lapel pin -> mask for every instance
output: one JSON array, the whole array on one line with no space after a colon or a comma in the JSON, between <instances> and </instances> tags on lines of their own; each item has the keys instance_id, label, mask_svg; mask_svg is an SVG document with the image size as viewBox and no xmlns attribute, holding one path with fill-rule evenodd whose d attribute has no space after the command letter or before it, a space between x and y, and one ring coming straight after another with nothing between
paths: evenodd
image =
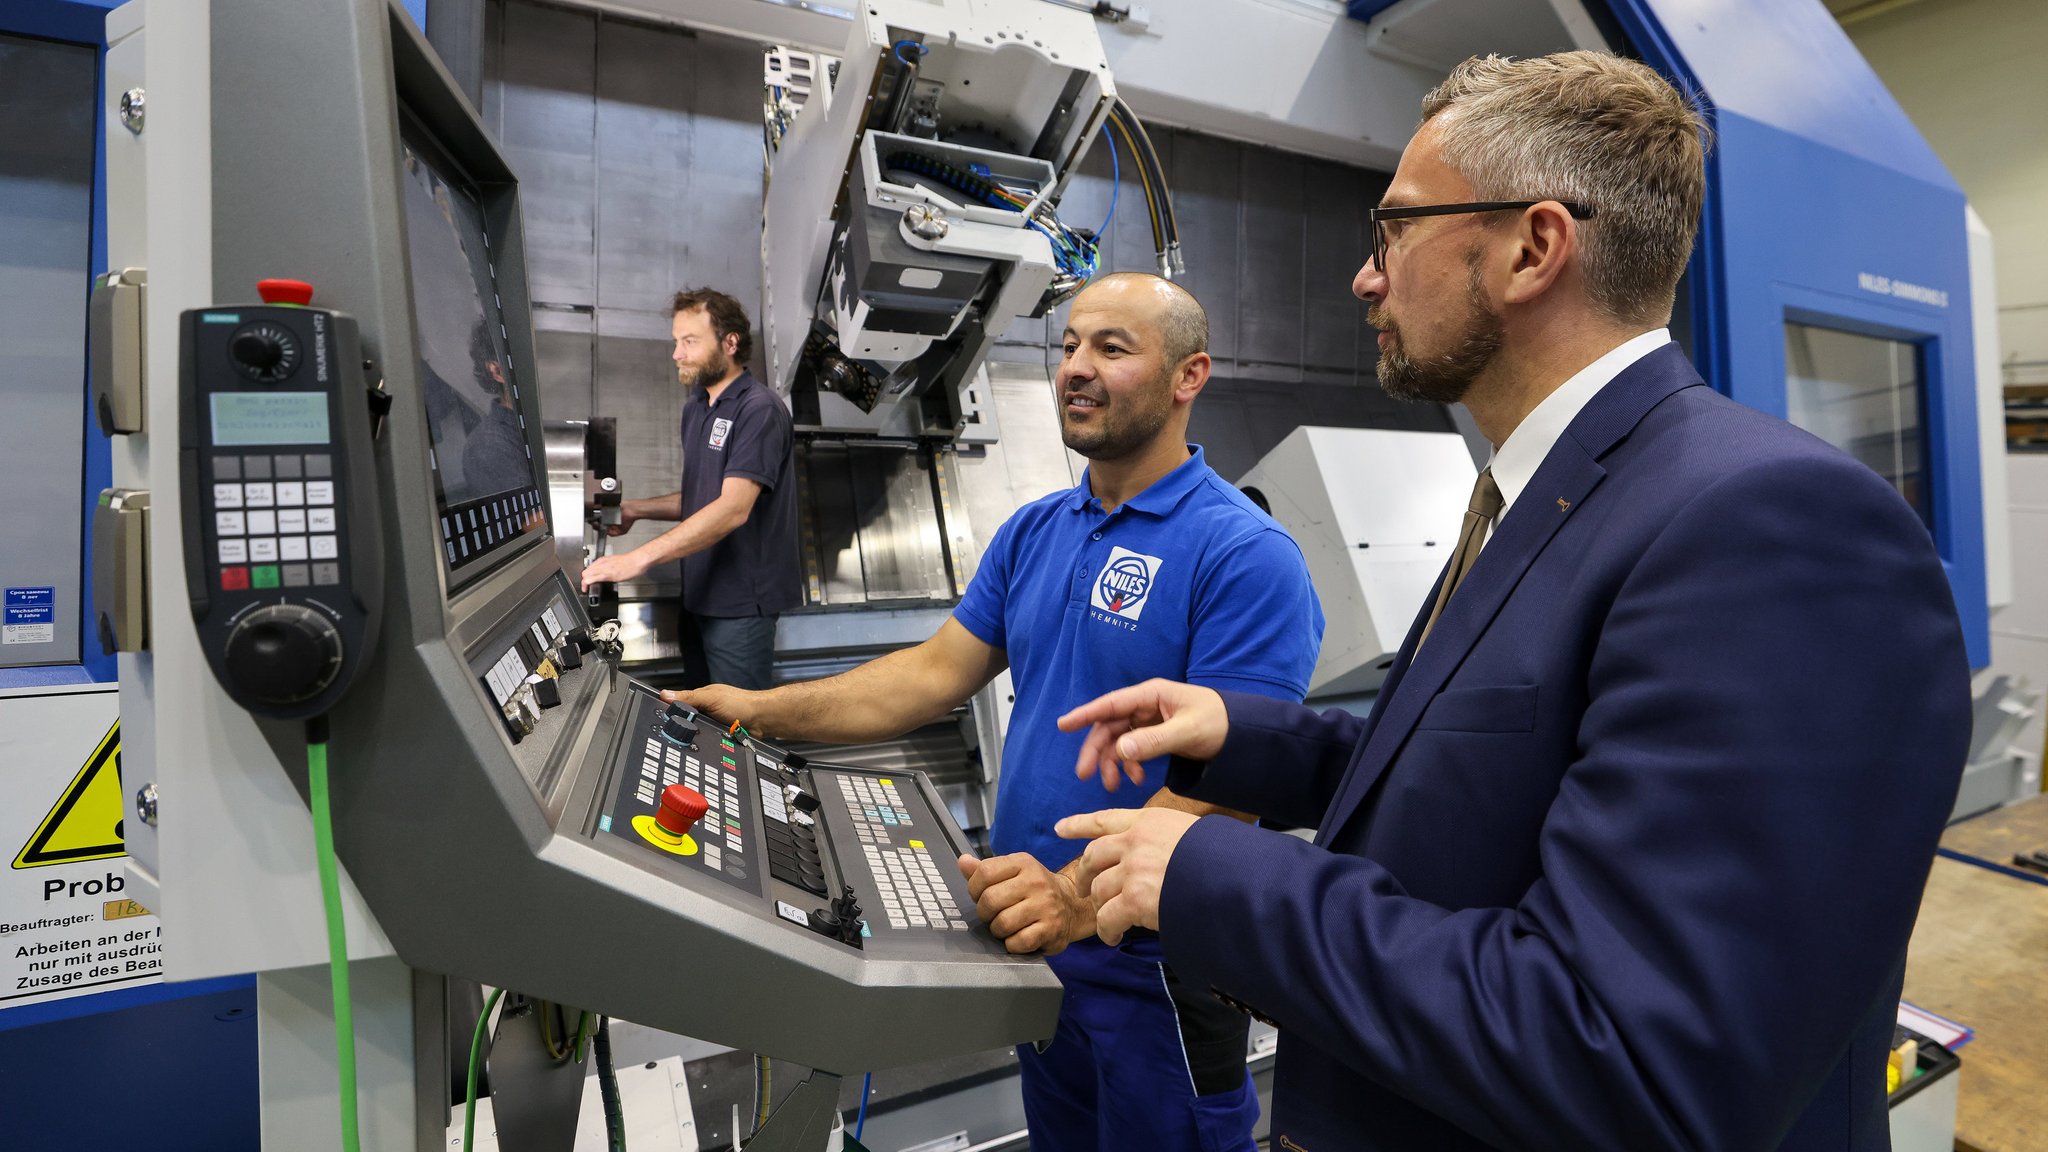
<instances>
[{"instance_id":1,"label":"lapel pin","mask_svg":"<svg viewBox=\"0 0 2048 1152\"><path fill-rule=\"evenodd\" d=\"M1570 502L1562 498L1558 498L1557 501L1558 506L1561 512L1569 510Z\"/></svg>"}]
</instances>

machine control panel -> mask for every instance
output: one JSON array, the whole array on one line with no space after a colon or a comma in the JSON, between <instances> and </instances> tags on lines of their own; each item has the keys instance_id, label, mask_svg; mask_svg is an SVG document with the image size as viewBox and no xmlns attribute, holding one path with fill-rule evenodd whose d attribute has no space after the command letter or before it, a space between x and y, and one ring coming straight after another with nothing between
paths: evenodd
<instances>
[{"instance_id":1,"label":"machine control panel","mask_svg":"<svg viewBox=\"0 0 2048 1152\"><path fill-rule=\"evenodd\" d=\"M500 634L471 659L473 673L495 703L510 738L516 744L536 730L542 713L563 703L560 677L584 665L584 658L596 645L589 627L582 625L564 593L554 590L541 609L507 634Z\"/></svg>"},{"instance_id":2,"label":"machine control panel","mask_svg":"<svg viewBox=\"0 0 2048 1152\"><path fill-rule=\"evenodd\" d=\"M181 316L180 453L186 578L200 642L216 675L239 704L259 714L299 719L324 712L370 655L381 601L381 528L375 502L367 407L351 388L361 362L355 321L342 313L296 305L273 304L192 309Z\"/></svg>"},{"instance_id":3,"label":"machine control panel","mask_svg":"<svg viewBox=\"0 0 2048 1152\"><path fill-rule=\"evenodd\" d=\"M917 772L891 773L813 763L679 705L664 705L655 691L633 682L630 717L594 831L597 840L642 866L701 889L714 885L766 918L828 937L871 954L938 958L963 954L1004 955L1004 949L979 921L955 862L967 842L928 782Z\"/></svg>"}]
</instances>

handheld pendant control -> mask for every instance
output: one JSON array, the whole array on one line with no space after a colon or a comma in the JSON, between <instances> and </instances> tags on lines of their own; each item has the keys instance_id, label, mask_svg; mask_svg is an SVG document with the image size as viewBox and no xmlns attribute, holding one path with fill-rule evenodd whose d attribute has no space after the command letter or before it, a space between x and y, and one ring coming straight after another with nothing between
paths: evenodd
<instances>
[{"instance_id":1,"label":"handheld pendant control","mask_svg":"<svg viewBox=\"0 0 2048 1152\"><path fill-rule=\"evenodd\" d=\"M186 578L201 647L227 693L250 712L286 720L322 714L336 701L372 653L381 608L382 542L367 404L358 390L361 357L354 318L325 309L275 304L194 309L181 315L180 446ZM265 300L310 299L310 288L283 294L264 281Z\"/></svg>"}]
</instances>

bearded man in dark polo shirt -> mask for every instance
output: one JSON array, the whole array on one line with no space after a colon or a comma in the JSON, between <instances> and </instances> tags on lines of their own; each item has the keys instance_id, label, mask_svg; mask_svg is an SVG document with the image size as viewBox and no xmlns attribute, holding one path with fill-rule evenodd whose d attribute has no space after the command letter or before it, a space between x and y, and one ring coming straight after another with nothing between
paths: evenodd
<instances>
[{"instance_id":1,"label":"bearded man in dark polo shirt","mask_svg":"<svg viewBox=\"0 0 2048 1152\"><path fill-rule=\"evenodd\" d=\"M756 693L720 686L668 696L769 737L850 743L887 739L941 717L1009 667L1016 689L991 832L994 858L958 860L981 916L1012 953L1043 952L1066 989L1056 1035L1042 1050L1028 1044L1017 1051L1031 1147L1039 1152L1252 1152L1258 1102L1245 1069L1246 1021L1198 985L1186 986L1162 963L1156 941L1133 938L1114 948L1094 938L1094 907L1071 880L1079 848L1053 834L1054 822L1099 802L1070 769L1080 740L1053 725L1061 711L1109 686L1179 668L1189 681L1299 701L1318 656L1323 620L1301 552L1279 525L1213 471L1185 437L1191 407L1208 380L1207 318L1199 302L1179 286L1147 273L1117 273L1098 278L1072 302L1056 379L1063 442L1090 462L1082 483L1019 508L993 537L960 604L933 638L831 678ZM1161 787L1164 762L1119 796L1126 804L1212 813Z\"/></svg>"},{"instance_id":2,"label":"bearded man in dark polo shirt","mask_svg":"<svg viewBox=\"0 0 2048 1152\"><path fill-rule=\"evenodd\" d=\"M734 298L711 289L691 289L674 295L672 330L678 378L688 392L681 423L683 462L681 490L662 497L624 500L616 536L640 520L681 521L659 537L630 551L597 559L583 572L582 585L633 580L664 561L681 560L685 686L723 683L758 689L769 687L776 619L801 601L791 415L780 399L743 367L751 352L750 324L744 309Z\"/></svg>"}]
</instances>

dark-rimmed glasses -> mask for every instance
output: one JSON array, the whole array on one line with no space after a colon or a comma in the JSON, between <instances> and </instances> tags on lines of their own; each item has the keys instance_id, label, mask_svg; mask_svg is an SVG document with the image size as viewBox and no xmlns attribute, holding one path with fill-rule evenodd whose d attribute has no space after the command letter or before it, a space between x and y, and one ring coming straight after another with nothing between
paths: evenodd
<instances>
[{"instance_id":1,"label":"dark-rimmed glasses","mask_svg":"<svg viewBox=\"0 0 2048 1152\"><path fill-rule=\"evenodd\" d=\"M1552 199L1499 202L1495 201L1369 209L1369 223L1370 261L1384 272L1384 260L1389 244L1385 228L1385 221L1460 214L1471 214L1524 209L1546 202L1556 202L1575 219L1589 219L1595 215L1594 208L1579 203Z\"/></svg>"}]
</instances>

